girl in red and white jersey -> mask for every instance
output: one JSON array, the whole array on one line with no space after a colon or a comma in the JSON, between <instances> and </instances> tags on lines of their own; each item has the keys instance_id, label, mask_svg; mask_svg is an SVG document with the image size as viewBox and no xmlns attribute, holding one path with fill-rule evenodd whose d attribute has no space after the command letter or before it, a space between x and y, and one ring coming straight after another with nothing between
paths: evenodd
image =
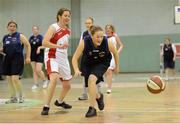
<instances>
[{"instance_id":1,"label":"girl in red and white jersey","mask_svg":"<svg viewBox=\"0 0 180 124\"><path fill-rule=\"evenodd\" d=\"M68 59L68 55L67 50L69 45L68 41L69 43L70 30L68 29L68 25L70 21L70 19L71 13L69 9L65 8L62 8L58 11L57 16L57 23L52 24L49 28L44 37L43 43L42 43L44 47L48 47L47 52L48 58L46 62L47 70L47 72L50 78L50 82L49 82L47 98L46 104L45 104L41 113L43 115L48 115L51 100L53 96L56 85L56 84L59 79L60 78L62 82L62 88L63 88L59 97L54 103L57 107L62 107L66 109L68 109L72 108L72 106L68 104L67 104L63 101L66 95L70 89L70 85L69 80L72 78L71 73L70 67Z\"/></svg>"},{"instance_id":2,"label":"girl in red and white jersey","mask_svg":"<svg viewBox=\"0 0 180 124\"><path fill-rule=\"evenodd\" d=\"M109 24L108 23L105 27L105 32L108 38L108 40L112 42L115 47L115 49L116 47L118 52L120 55L120 51L121 52L123 48L123 44L118 36L115 32L115 29L113 25ZM112 87L112 77L113 71L116 65L115 64L114 56L112 54L112 58L110 64L110 65L106 73L107 81L107 92L108 94L111 93ZM118 45L119 48L117 48Z\"/></svg>"}]
</instances>

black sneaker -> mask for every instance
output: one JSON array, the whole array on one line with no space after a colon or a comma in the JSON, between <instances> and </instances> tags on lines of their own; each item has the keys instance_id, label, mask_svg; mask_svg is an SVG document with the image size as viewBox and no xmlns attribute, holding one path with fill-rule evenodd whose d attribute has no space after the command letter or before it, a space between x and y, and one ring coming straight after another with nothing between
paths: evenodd
<instances>
[{"instance_id":1,"label":"black sneaker","mask_svg":"<svg viewBox=\"0 0 180 124\"><path fill-rule=\"evenodd\" d=\"M71 109L73 107L71 105L64 103L66 102L59 103L57 99L54 103L55 105L59 107L63 107L65 109Z\"/></svg>"},{"instance_id":2,"label":"black sneaker","mask_svg":"<svg viewBox=\"0 0 180 124\"><path fill-rule=\"evenodd\" d=\"M41 115L48 115L49 109L49 107L45 107L44 105L42 112L41 111Z\"/></svg>"},{"instance_id":3,"label":"black sneaker","mask_svg":"<svg viewBox=\"0 0 180 124\"><path fill-rule=\"evenodd\" d=\"M96 99L98 106L99 110L103 110L104 108L104 104L103 95L104 94L100 93L100 98L98 99Z\"/></svg>"},{"instance_id":4,"label":"black sneaker","mask_svg":"<svg viewBox=\"0 0 180 124\"><path fill-rule=\"evenodd\" d=\"M90 106L85 116L86 117L90 117L97 116L97 113L95 108Z\"/></svg>"}]
</instances>

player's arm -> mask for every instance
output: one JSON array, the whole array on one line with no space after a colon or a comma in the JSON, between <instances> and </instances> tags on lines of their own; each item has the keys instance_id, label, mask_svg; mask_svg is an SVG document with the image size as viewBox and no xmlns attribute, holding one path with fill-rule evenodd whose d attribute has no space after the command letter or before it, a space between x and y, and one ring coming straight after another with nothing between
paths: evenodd
<instances>
[{"instance_id":1,"label":"player's arm","mask_svg":"<svg viewBox=\"0 0 180 124\"><path fill-rule=\"evenodd\" d=\"M163 49L164 51L164 43L161 48L160 46L160 59L162 65L164 53Z\"/></svg>"},{"instance_id":2,"label":"player's arm","mask_svg":"<svg viewBox=\"0 0 180 124\"><path fill-rule=\"evenodd\" d=\"M27 38L22 34L20 34L20 39L23 44L24 44L26 52L26 57L25 61L27 64L30 63L30 59L31 47L29 42Z\"/></svg>"},{"instance_id":3,"label":"player's arm","mask_svg":"<svg viewBox=\"0 0 180 124\"><path fill-rule=\"evenodd\" d=\"M38 54L39 54L41 49L45 49L47 47L41 46L39 46L36 52Z\"/></svg>"},{"instance_id":4,"label":"player's arm","mask_svg":"<svg viewBox=\"0 0 180 124\"><path fill-rule=\"evenodd\" d=\"M172 44L173 54L174 52L173 61L177 60L176 59L176 48L174 44Z\"/></svg>"},{"instance_id":5,"label":"player's arm","mask_svg":"<svg viewBox=\"0 0 180 124\"><path fill-rule=\"evenodd\" d=\"M121 41L120 37L117 35L115 35L116 41L119 48L118 49L118 53L122 53L121 52L124 46L122 42Z\"/></svg>"},{"instance_id":6,"label":"player's arm","mask_svg":"<svg viewBox=\"0 0 180 124\"><path fill-rule=\"evenodd\" d=\"M110 51L113 55L115 59L115 66L116 64L115 68L115 72L118 73L119 71L119 56L117 50L114 46L111 41L108 40L108 46Z\"/></svg>"},{"instance_id":7,"label":"player's arm","mask_svg":"<svg viewBox=\"0 0 180 124\"><path fill-rule=\"evenodd\" d=\"M80 57L83 52L84 48L84 40L82 40L79 44L73 56L72 61L72 65L75 73L74 76L79 76L81 73L78 66L78 61Z\"/></svg>"}]
</instances>

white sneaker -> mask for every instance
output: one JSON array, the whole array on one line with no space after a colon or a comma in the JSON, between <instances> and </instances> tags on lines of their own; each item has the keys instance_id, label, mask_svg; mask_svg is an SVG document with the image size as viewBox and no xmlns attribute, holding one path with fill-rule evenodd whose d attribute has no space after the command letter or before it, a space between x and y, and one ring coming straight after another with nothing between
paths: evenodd
<instances>
[{"instance_id":1,"label":"white sneaker","mask_svg":"<svg viewBox=\"0 0 180 124\"><path fill-rule=\"evenodd\" d=\"M49 83L49 82L50 81L46 80L44 81L43 82L43 86L41 87L46 88L47 88Z\"/></svg>"},{"instance_id":2,"label":"white sneaker","mask_svg":"<svg viewBox=\"0 0 180 124\"><path fill-rule=\"evenodd\" d=\"M38 89L40 87L36 84L35 83L32 87L32 90Z\"/></svg>"},{"instance_id":3,"label":"white sneaker","mask_svg":"<svg viewBox=\"0 0 180 124\"><path fill-rule=\"evenodd\" d=\"M113 91L111 89L107 89L107 94L109 94Z\"/></svg>"},{"instance_id":4,"label":"white sneaker","mask_svg":"<svg viewBox=\"0 0 180 124\"><path fill-rule=\"evenodd\" d=\"M18 103L18 101L17 97L11 97L9 100L5 101L5 104L14 103Z\"/></svg>"},{"instance_id":5,"label":"white sneaker","mask_svg":"<svg viewBox=\"0 0 180 124\"><path fill-rule=\"evenodd\" d=\"M24 102L24 98L22 96L20 97L19 97L18 101L19 103L23 103Z\"/></svg>"}]
</instances>

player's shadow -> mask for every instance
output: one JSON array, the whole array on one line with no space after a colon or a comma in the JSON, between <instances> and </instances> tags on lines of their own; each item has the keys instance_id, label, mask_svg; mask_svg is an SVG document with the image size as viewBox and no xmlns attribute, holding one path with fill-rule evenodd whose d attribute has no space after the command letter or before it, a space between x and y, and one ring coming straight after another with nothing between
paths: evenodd
<instances>
[{"instance_id":1,"label":"player's shadow","mask_svg":"<svg viewBox=\"0 0 180 124\"><path fill-rule=\"evenodd\" d=\"M69 111L61 110L61 109L53 113L56 114L65 114L69 113Z\"/></svg>"}]
</instances>

